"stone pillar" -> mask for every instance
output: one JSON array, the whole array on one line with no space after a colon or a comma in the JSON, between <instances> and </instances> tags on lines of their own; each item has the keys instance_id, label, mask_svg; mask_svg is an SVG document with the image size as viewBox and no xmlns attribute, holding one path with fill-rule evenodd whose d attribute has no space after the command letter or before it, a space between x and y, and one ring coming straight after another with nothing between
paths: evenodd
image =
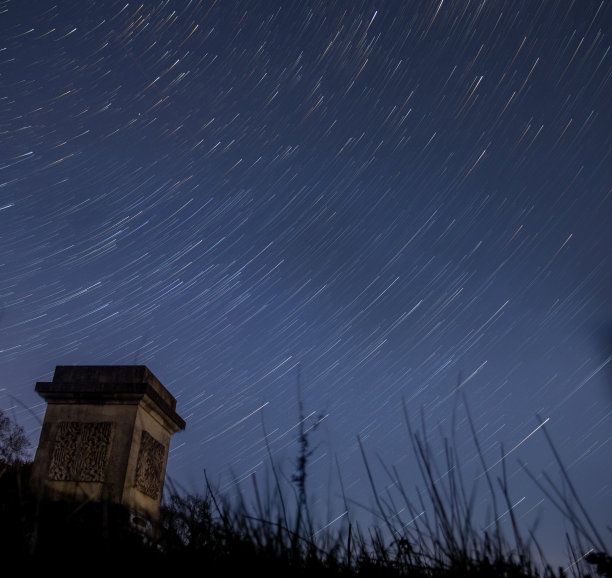
<instances>
[{"instance_id":1,"label":"stone pillar","mask_svg":"<svg viewBox=\"0 0 612 578\"><path fill-rule=\"evenodd\" d=\"M185 428L185 421L175 412L176 400L146 366L56 366L53 382L37 382L35 390L48 402L32 472L33 482L45 497L53 500L99 502L107 501L124 507L149 527L158 521L171 435Z\"/></svg>"}]
</instances>

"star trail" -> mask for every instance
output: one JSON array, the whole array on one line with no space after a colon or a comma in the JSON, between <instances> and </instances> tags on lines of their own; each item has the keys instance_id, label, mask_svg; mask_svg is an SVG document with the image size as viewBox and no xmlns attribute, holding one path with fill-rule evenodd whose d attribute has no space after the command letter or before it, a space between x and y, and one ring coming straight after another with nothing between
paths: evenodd
<instances>
[{"instance_id":1,"label":"star trail","mask_svg":"<svg viewBox=\"0 0 612 578\"><path fill-rule=\"evenodd\" d=\"M555 477L556 465L540 429L544 421L595 521L603 527L612 520L612 213L610 1L528 0L144 1L0 1L0 407L25 426L35 446L45 406L34 390L35 381L50 381L55 365L146 364L175 397L188 429L173 437L167 475L190 491L203 490L203 471L225 491L268 471L268 449L289 478L294 467L299 425L297 377L314 450L308 484L321 529L345 518L336 462L356 516L373 523L372 496L358 440L369 455L380 489L392 484L375 458L398 468L408 489L417 482L402 405L413 419L448 432L456 412L454 439L471 476L482 474L461 400L466 399L491 474L507 464L517 517L541 516L546 546L562 549L554 508L522 471L518 460Z\"/></svg>"}]
</instances>

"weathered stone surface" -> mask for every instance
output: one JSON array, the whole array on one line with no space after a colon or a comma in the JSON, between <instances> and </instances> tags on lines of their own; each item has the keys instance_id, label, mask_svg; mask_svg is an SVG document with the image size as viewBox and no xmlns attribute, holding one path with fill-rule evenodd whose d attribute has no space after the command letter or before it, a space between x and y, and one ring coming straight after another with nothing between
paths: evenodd
<instances>
[{"instance_id":1,"label":"weathered stone surface","mask_svg":"<svg viewBox=\"0 0 612 578\"><path fill-rule=\"evenodd\" d=\"M36 391L47 401L47 408L34 463L32 477L36 486L47 497L54 499L84 501L109 501L123 506L154 524L158 520L171 435L185 428L185 422L176 412L176 400L146 366L56 366L53 382L37 382Z\"/></svg>"}]
</instances>

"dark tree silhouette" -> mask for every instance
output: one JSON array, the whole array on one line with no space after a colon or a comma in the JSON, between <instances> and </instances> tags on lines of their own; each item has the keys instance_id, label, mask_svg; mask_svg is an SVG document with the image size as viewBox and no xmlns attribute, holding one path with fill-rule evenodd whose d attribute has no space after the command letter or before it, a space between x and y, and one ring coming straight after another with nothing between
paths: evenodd
<instances>
[{"instance_id":1,"label":"dark tree silhouette","mask_svg":"<svg viewBox=\"0 0 612 578\"><path fill-rule=\"evenodd\" d=\"M9 466L13 466L24 463L27 459L27 450L32 446L26 435L23 427L13 422L0 408L0 463Z\"/></svg>"}]
</instances>

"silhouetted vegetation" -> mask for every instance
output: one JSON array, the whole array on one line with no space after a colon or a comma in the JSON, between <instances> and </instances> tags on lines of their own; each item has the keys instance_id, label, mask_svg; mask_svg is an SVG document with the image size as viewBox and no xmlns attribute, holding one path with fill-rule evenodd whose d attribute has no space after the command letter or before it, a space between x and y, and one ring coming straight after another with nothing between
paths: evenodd
<instances>
[{"instance_id":1,"label":"silhouetted vegetation","mask_svg":"<svg viewBox=\"0 0 612 578\"><path fill-rule=\"evenodd\" d=\"M4 464L4 467L9 466L14 466L24 463L27 459L27 451L31 445L22 426L16 423L12 420L0 409L0 464Z\"/></svg>"},{"instance_id":2,"label":"silhouetted vegetation","mask_svg":"<svg viewBox=\"0 0 612 578\"><path fill-rule=\"evenodd\" d=\"M546 485L530 472L535 483L561 511L575 532L568 544L570 555L566 571L549 567L531 530L523 537L513 513L511 493L505 467L505 460L501 460L501 475L495 479L486 464L474 428L473 437L481 461L483 482L489 495L493 521L484 530L475 518L476 487L469 486L460 468L461 463L452 437L444 440L444 463L437 463L424 419L416 430L406 415L407 433L424 484L416 490L416 504L394 468L385 468L387 476L402 498L401 508L388 492L379 493L366 450L360 442L365 467L382 527L363 530L353 521L348 508L342 524L321 531L314 527L307 503L307 471L312 453L309 437L317 422L306 428L300 399L299 412L298 453L294 475L284 484L269 453L272 483L260 489L256 475L251 476L255 503L249 504L237 484L237 496L222 495L204 475L203 493L191 495L168 483L157 540L143 538L122 508L102 503L51 503L37 498L29 486L30 464L25 463L19 450L25 447L22 437L2 434L2 443L14 446L2 448L0 467L0 546L5 556L21 560L21 569L61 570L65 573L95 573L130 568L154 571L196 571L208 576L259 574L267 576L291 576L488 577L527 578L563 576L612 576L612 559L600 534L590 520L549 437L548 442L562 472L562 483L571 490L566 495L550 478L544 477ZM1 422L5 432L24 432L7 419ZM506 514L510 519L511 534L506 536L499 521Z\"/></svg>"}]
</instances>

